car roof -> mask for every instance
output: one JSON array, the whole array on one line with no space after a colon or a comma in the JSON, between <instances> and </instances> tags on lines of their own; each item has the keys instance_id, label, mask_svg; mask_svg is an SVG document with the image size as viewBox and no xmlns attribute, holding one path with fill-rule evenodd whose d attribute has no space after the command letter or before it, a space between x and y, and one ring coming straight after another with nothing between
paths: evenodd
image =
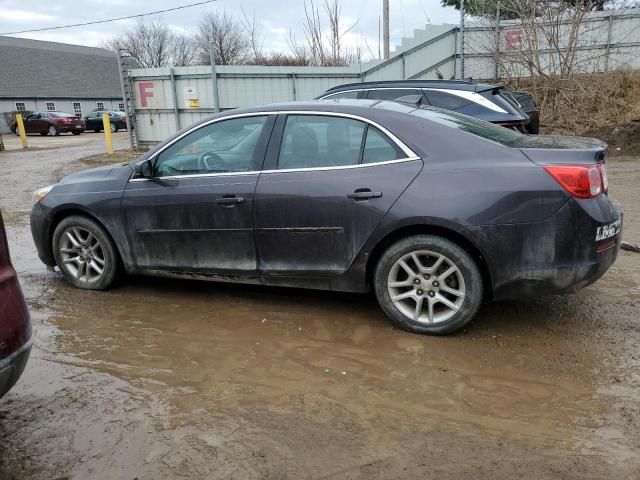
<instances>
[{"instance_id":1,"label":"car roof","mask_svg":"<svg viewBox=\"0 0 640 480\"><path fill-rule=\"evenodd\" d=\"M376 81L345 84L333 87L324 92L324 94L347 90L360 90L376 88L435 88L459 90L476 92L500 88L500 86L491 84L477 83L465 80L398 80L396 81Z\"/></svg>"}]
</instances>

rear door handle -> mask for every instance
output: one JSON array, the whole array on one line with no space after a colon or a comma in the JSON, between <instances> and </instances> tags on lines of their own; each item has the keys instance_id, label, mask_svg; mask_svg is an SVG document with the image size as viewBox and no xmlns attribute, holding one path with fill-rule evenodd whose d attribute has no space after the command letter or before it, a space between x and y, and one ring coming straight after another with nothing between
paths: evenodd
<instances>
[{"instance_id":1,"label":"rear door handle","mask_svg":"<svg viewBox=\"0 0 640 480\"><path fill-rule=\"evenodd\" d=\"M223 195L223 196L216 199L216 203L223 206L232 206L243 203L245 201L244 197L240 197L235 195Z\"/></svg>"},{"instance_id":2,"label":"rear door handle","mask_svg":"<svg viewBox=\"0 0 640 480\"><path fill-rule=\"evenodd\" d=\"M347 197L356 201L367 200L373 198L378 198L382 197L382 192L375 192L368 188L360 188L347 195Z\"/></svg>"}]
</instances>

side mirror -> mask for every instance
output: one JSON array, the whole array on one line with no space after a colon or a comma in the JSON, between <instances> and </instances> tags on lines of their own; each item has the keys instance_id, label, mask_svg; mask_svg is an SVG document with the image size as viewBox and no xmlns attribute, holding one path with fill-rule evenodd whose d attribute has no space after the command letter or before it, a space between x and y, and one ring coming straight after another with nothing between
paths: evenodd
<instances>
[{"instance_id":1,"label":"side mirror","mask_svg":"<svg viewBox=\"0 0 640 480\"><path fill-rule=\"evenodd\" d=\"M136 177L141 178L151 178L153 175L153 161L149 159L135 165L134 170Z\"/></svg>"}]
</instances>

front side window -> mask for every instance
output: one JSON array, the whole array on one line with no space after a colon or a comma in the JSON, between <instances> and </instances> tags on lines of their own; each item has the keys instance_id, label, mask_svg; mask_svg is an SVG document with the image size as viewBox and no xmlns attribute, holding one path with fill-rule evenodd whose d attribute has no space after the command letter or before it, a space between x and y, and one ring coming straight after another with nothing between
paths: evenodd
<instances>
[{"instance_id":1,"label":"front side window","mask_svg":"<svg viewBox=\"0 0 640 480\"><path fill-rule=\"evenodd\" d=\"M252 116L219 121L202 127L179 140L160 153L155 164L155 170L154 175L158 177L184 175L241 172L252 170L256 160L255 156L260 152L257 146L268 116Z\"/></svg>"},{"instance_id":2,"label":"front side window","mask_svg":"<svg viewBox=\"0 0 640 480\"><path fill-rule=\"evenodd\" d=\"M54 102L47 102L45 103L46 107L46 111L54 111L56 110Z\"/></svg>"}]
</instances>

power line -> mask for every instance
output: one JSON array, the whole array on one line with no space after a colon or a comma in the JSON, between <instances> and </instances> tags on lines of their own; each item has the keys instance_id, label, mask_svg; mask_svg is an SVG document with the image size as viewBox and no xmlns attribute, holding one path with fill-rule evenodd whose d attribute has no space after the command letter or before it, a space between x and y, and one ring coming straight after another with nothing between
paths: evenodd
<instances>
[{"instance_id":1,"label":"power line","mask_svg":"<svg viewBox=\"0 0 640 480\"><path fill-rule=\"evenodd\" d=\"M199 2L161 10L139 14L114 18L102 20L67 25L19 31L0 33L0 35L11 35L46 31L91 25L92 25L105 23L153 15L179 10L210 3L217 1L218 0L204 0Z\"/></svg>"}]
</instances>

